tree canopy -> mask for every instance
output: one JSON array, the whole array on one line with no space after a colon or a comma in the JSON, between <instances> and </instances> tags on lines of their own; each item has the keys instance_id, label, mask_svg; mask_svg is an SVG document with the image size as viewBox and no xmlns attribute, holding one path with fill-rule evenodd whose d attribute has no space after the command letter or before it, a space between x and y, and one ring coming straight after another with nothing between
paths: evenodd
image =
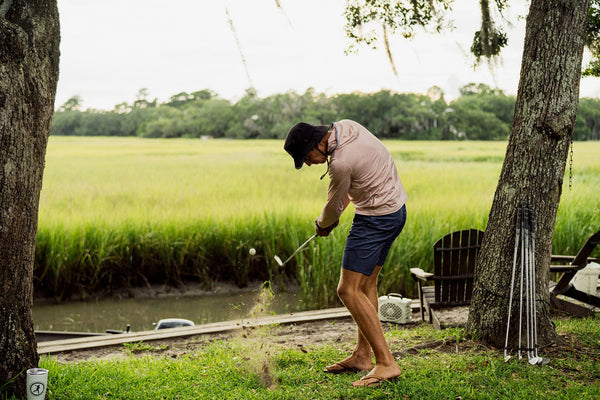
<instances>
[{"instance_id":1,"label":"tree canopy","mask_svg":"<svg viewBox=\"0 0 600 400\"><path fill-rule=\"evenodd\" d=\"M283 139L290 127L298 121L327 124L339 119L347 118L359 121L381 138L413 140L503 140L508 137L516 98L484 84L471 83L461 88L459 97L448 102L440 88L432 87L427 94L397 93L385 90L374 93L350 93L327 96L311 89L301 94L290 92L259 98L253 90L248 90L245 96L236 102L223 99L210 90L176 93L163 103L148 99L147 91L141 90L133 104L122 103L115 106L113 110L81 110L82 100L78 95L70 99L55 112L52 128L52 135L109 136L135 136L151 138L196 138L203 137L248 139L259 138L272 138ZM574 134L575 140L598 140L600 125L600 99L583 98Z\"/></svg>"},{"instance_id":2,"label":"tree canopy","mask_svg":"<svg viewBox=\"0 0 600 400\"><path fill-rule=\"evenodd\" d=\"M346 23L345 28L346 34L350 41L348 51L356 51L362 44L374 49L382 41L393 69L396 70L393 60L388 38L390 34L400 34L406 38L413 38L419 30L441 33L454 27L454 23L450 14L454 0L432 0L421 2L404 0L393 2L386 0L347 0L345 10ZM481 28L473 33L473 40L470 49L478 65L482 59L490 61L500 55L503 48L508 45L508 37L502 29L494 20L493 15L504 18L504 11L510 7L511 0L480 0ZM585 45L592 57L590 62L582 71L583 76L600 76L600 0L591 0L587 24Z\"/></svg>"}]
</instances>

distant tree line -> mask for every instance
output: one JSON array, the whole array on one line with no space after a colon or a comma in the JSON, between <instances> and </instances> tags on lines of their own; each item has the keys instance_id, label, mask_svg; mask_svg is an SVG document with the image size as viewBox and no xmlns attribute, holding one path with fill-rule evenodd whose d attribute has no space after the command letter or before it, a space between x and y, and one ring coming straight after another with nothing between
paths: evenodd
<instances>
[{"instance_id":1,"label":"distant tree line","mask_svg":"<svg viewBox=\"0 0 600 400\"><path fill-rule=\"evenodd\" d=\"M374 93L353 93L328 96L310 89L302 94L291 92L260 98L251 89L236 103L221 98L209 90L177 93L164 103L148 100L147 89L140 90L133 104L123 103L116 105L113 110L81 110L82 100L79 96L72 97L54 113L51 135L103 136L136 136L148 138L195 138L204 137L245 139L262 138L284 138L291 126L300 121L326 125L338 119L354 119L367 127L379 137L413 140L502 140L507 138L512 121L515 97L483 84L472 83L460 88L460 96L448 103L441 89L433 86L427 94L397 93L385 90ZM600 140L600 99L581 98L574 134L574 140Z\"/></svg>"}]
</instances>

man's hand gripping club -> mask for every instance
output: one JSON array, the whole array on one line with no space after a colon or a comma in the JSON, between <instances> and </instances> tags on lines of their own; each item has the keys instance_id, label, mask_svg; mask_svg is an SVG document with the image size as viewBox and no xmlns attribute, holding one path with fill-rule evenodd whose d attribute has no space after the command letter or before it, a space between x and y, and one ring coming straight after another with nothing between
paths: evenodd
<instances>
[{"instance_id":1,"label":"man's hand gripping club","mask_svg":"<svg viewBox=\"0 0 600 400\"><path fill-rule=\"evenodd\" d=\"M315 232L317 236L328 236L335 227L337 227L339 223L339 218L338 220L334 222L334 223L327 227L320 227L316 220L315 221Z\"/></svg>"}]
</instances>

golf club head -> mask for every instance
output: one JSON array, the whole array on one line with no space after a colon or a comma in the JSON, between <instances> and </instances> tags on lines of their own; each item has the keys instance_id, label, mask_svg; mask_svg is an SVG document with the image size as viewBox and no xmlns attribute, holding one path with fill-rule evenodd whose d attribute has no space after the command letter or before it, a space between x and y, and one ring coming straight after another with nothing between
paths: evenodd
<instances>
[{"instance_id":1,"label":"golf club head","mask_svg":"<svg viewBox=\"0 0 600 400\"><path fill-rule=\"evenodd\" d=\"M537 365L547 365L550 361L550 359L541 357L537 357L538 359Z\"/></svg>"},{"instance_id":2,"label":"golf club head","mask_svg":"<svg viewBox=\"0 0 600 400\"><path fill-rule=\"evenodd\" d=\"M536 365L538 361L537 362L537 357L533 357L529 358L528 356L528 361L530 365Z\"/></svg>"},{"instance_id":3,"label":"golf club head","mask_svg":"<svg viewBox=\"0 0 600 400\"><path fill-rule=\"evenodd\" d=\"M278 265L281 267L283 266L283 263L281 259L276 255L275 254L274 258Z\"/></svg>"},{"instance_id":4,"label":"golf club head","mask_svg":"<svg viewBox=\"0 0 600 400\"><path fill-rule=\"evenodd\" d=\"M512 357L509 355L505 355L504 358L504 362L508 362Z\"/></svg>"}]
</instances>

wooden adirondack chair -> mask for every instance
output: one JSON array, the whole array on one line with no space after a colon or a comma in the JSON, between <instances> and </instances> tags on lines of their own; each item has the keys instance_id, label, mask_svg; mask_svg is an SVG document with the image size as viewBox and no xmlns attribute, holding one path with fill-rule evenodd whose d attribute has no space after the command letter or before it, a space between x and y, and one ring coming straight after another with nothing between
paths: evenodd
<instances>
[{"instance_id":1,"label":"wooden adirondack chair","mask_svg":"<svg viewBox=\"0 0 600 400\"><path fill-rule=\"evenodd\" d=\"M474 272L476 259L483 239L484 232L479 230L472 229L453 232L446 235L437 241L433 246L434 254L434 260L433 273L428 273L419 268L411 268L411 276L417 281L420 305L421 317L424 322L426 312L428 319L437 329L449 326L441 323L439 318L434 311L441 308L463 306L470 304L475 276ZM428 285L429 281L434 285Z\"/></svg>"},{"instance_id":2,"label":"wooden adirondack chair","mask_svg":"<svg viewBox=\"0 0 600 400\"><path fill-rule=\"evenodd\" d=\"M596 307L600 307L600 297L580 291L573 286L572 281L578 271L586 267L587 264L598 259L588 257L600 242L600 229L586 241L576 256L551 255L551 261L550 272L564 273L555 285L551 285L551 291L550 296L551 304L558 309L568 312L577 316L592 316L595 314L590 309L562 299L558 298L559 295L565 296Z\"/></svg>"}]
</instances>

